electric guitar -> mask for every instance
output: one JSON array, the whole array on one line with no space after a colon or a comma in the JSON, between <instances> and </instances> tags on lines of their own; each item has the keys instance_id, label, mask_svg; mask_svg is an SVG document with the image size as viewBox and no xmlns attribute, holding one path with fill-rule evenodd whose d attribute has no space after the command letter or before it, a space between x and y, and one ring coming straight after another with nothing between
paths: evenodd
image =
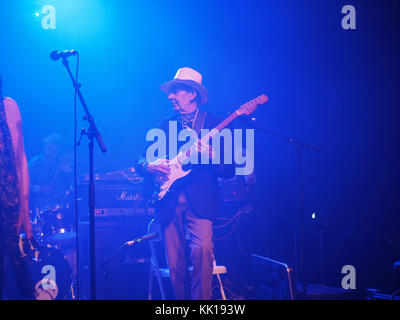
<instances>
[{"instance_id":1,"label":"electric guitar","mask_svg":"<svg viewBox=\"0 0 400 320\"><path fill-rule=\"evenodd\" d=\"M183 170L183 166L189 159L192 152L194 152L197 145L196 142L190 149L185 152L179 152L177 156L172 159L166 164L169 166L170 172L163 180L158 183L156 193L156 200L162 200L165 196L170 190L173 184L178 180L184 177L189 174L192 170ZM201 143L204 144L219 133L223 129L230 123L234 120L239 116L244 115L249 115L255 111L258 105L266 103L268 101L268 97L264 94L242 105L234 112L224 120L200 140Z\"/></svg>"}]
</instances>

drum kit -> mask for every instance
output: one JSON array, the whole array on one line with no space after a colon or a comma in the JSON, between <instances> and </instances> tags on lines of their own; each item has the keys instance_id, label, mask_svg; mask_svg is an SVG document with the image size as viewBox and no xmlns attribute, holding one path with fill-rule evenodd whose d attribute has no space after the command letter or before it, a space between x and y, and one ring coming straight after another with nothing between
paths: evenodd
<instances>
[{"instance_id":1,"label":"drum kit","mask_svg":"<svg viewBox=\"0 0 400 320\"><path fill-rule=\"evenodd\" d=\"M70 300L75 299L74 288L76 273L76 237L73 208L66 206L57 206L53 208L40 211L37 208L33 214L34 218L32 222L33 232L33 239L29 242L20 236L20 250L22 256L28 256L30 273L34 284L35 296L36 300Z\"/></svg>"},{"instance_id":2,"label":"drum kit","mask_svg":"<svg viewBox=\"0 0 400 320\"><path fill-rule=\"evenodd\" d=\"M76 299L77 275L77 252L76 247L77 237L72 186L65 193L65 197L60 197L59 206L47 201L45 208L32 208L30 214L33 232L33 238L30 242L21 235L19 244L21 256L27 256L29 267L35 290L35 297L39 300L71 300ZM125 173L125 171L96 176L97 187L99 194L97 205L105 209L101 211L111 211L126 212L125 216L131 216L130 212L138 214L140 208L136 208L141 199L138 195L140 182L131 171ZM86 248L83 244L81 257L85 263L81 264L81 270L85 273L89 263ZM79 230L83 231L83 235L87 234L88 223L87 218L81 215L79 222ZM87 176L79 177L78 191L82 187L87 189ZM119 185L122 180L125 184L122 189ZM125 206L130 206L130 210L125 209ZM81 240L80 245L86 242ZM114 209L107 210L110 206ZM80 199L80 203L86 202Z\"/></svg>"}]
</instances>

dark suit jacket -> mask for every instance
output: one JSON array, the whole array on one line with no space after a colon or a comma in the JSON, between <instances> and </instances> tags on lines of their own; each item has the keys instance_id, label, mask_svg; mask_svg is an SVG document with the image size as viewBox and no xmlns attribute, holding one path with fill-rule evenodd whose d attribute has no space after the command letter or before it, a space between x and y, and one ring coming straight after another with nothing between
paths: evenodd
<instances>
[{"instance_id":1,"label":"dark suit jacket","mask_svg":"<svg viewBox=\"0 0 400 320\"><path fill-rule=\"evenodd\" d=\"M234 164L223 164L223 154L224 146L223 139L221 139L221 164L195 164L188 165L187 168L193 169L188 175L176 181L166 196L159 203L157 207L157 213L161 223L167 223L173 216L175 212L178 200L178 196L181 191L185 191L192 210L198 217L212 220L216 218L219 212L220 200L219 187L217 177L226 178L231 178L234 174L235 168ZM203 127L205 129L212 129L218 125L222 120L207 112ZM143 168L146 160L142 158L137 163L135 167L138 173L145 178L145 184L148 185L148 181L152 178ZM163 120L159 128L163 130L167 135L168 142L168 135L169 121L177 121L177 114L176 116ZM178 133L182 128L178 122ZM182 144L178 142L178 151Z\"/></svg>"}]
</instances>

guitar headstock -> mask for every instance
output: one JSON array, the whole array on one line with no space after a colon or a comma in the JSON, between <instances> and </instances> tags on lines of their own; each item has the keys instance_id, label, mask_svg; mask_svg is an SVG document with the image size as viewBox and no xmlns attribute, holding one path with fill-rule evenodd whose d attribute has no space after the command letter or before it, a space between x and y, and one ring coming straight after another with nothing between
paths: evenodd
<instances>
[{"instance_id":1,"label":"guitar headstock","mask_svg":"<svg viewBox=\"0 0 400 320\"><path fill-rule=\"evenodd\" d=\"M258 97L240 106L240 108L236 111L239 116L245 114L245 115L249 115L255 111L258 105L266 103L268 101L268 97L264 94L263 94Z\"/></svg>"}]
</instances>

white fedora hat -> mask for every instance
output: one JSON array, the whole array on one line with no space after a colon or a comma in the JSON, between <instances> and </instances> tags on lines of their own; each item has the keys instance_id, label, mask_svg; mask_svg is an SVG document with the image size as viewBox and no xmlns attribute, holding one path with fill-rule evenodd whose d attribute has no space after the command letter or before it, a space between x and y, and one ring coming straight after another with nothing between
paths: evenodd
<instances>
[{"instance_id":1,"label":"white fedora hat","mask_svg":"<svg viewBox=\"0 0 400 320\"><path fill-rule=\"evenodd\" d=\"M196 90L200 98L200 104L204 104L208 102L209 97L208 92L202 84L202 75L194 69L187 67L183 67L178 70L173 80L165 83L160 86L161 90L168 94L171 88L176 84L184 84L189 86Z\"/></svg>"}]
</instances>

